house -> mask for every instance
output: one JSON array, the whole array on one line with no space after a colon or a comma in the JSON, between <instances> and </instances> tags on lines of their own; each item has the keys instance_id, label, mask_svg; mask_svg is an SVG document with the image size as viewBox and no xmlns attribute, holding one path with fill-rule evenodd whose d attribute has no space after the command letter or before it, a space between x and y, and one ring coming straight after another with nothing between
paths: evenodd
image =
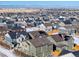
<instances>
[{"instance_id":1,"label":"house","mask_svg":"<svg viewBox=\"0 0 79 59\"><path fill-rule=\"evenodd\" d=\"M5 42L11 46L11 47L15 47L17 44L17 39L20 38L20 40L24 40L28 34L27 33L23 28L19 27L12 27L14 28L10 28L12 29L10 30L5 34L4 38L5 38L4 42ZM28 38L28 37L27 36L27 38Z\"/></svg>"},{"instance_id":2,"label":"house","mask_svg":"<svg viewBox=\"0 0 79 59\"><path fill-rule=\"evenodd\" d=\"M76 28L75 28L71 25L67 25L63 27L66 28L66 32L68 35L72 35L76 34Z\"/></svg>"},{"instance_id":3,"label":"house","mask_svg":"<svg viewBox=\"0 0 79 59\"><path fill-rule=\"evenodd\" d=\"M61 26L62 27L57 28L59 29L59 33L68 33L66 28Z\"/></svg>"},{"instance_id":4,"label":"house","mask_svg":"<svg viewBox=\"0 0 79 59\"><path fill-rule=\"evenodd\" d=\"M37 32L31 32L30 34L32 35L33 39L29 41L33 44L33 45L36 51L35 51L34 55L39 56L39 57L42 56L47 56L51 54L51 51L53 47L53 45L47 38L47 34L45 32L41 31ZM35 53L36 53L36 54L35 55Z\"/></svg>"},{"instance_id":5,"label":"house","mask_svg":"<svg viewBox=\"0 0 79 59\"><path fill-rule=\"evenodd\" d=\"M66 21L62 21L67 25L69 25L73 23L69 20L64 20Z\"/></svg>"},{"instance_id":6,"label":"house","mask_svg":"<svg viewBox=\"0 0 79 59\"><path fill-rule=\"evenodd\" d=\"M0 23L3 23L7 21L8 19L3 18L5 17L0 17Z\"/></svg>"},{"instance_id":7,"label":"house","mask_svg":"<svg viewBox=\"0 0 79 59\"><path fill-rule=\"evenodd\" d=\"M65 26L64 22L59 22L59 26Z\"/></svg>"},{"instance_id":8,"label":"house","mask_svg":"<svg viewBox=\"0 0 79 59\"><path fill-rule=\"evenodd\" d=\"M4 35L6 32L7 34L8 28L6 23L0 23L0 35Z\"/></svg>"},{"instance_id":9,"label":"house","mask_svg":"<svg viewBox=\"0 0 79 59\"><path fill-rule=\"evenodd\" d=\"M52 29L52 24L50 23L44 23L44 25L46 28L46 32L53 30Z\"/></svg>"},{"instance_id":10,"label":"house","mask_svg":"<svg viewBox=\"0 0 79 59\"><path fill-rule=\"evenodd\" d=\"M52 24L51 23L47 23L43 24L42 23L39 25L35 27L39 28L39 30L42 30L47 32L52 30Z\"/></svg>"},{"instance_id":11,"label":"house","mask_svg":"<svg viewBox=\"0 0 79 59\"><path fill-rule=\"evenodd\" d=\"M65 21L65 17L64 16L60 16L59 19L61 21Z\"/></svg>"},{"instance_id":12,"label":"house","mask_svg":"<svg viewBox=\"0 0 79 59\"><path fill-rule=\"evenodd\" d=\"M53 30L54 29L58 29L60 26L58 22L54 22L56 23L52 23Z\"/></svg>"},{"instance_id":13,"label":"house","mask_svg":"<svg viewBox=\"0 0 79 59\"><path fill-rule=\"evenodd\" d=\"M19 49L17 49L27 54L34 56L42 57L47 56L51 54L51 52L53 45L47 38L47 34L45 32L41 31L31 31L33 32L29 32L29 34L31 38L30 38L27 40L21 43L21 45ZM23 43L23 44L22 45L22 43Z\"/></svg>"},{"instance_id":14,"label":"house","mask_svg":"<svg viewBox=\"0 0 79 59\"><path fill-rule=\"evenodd\" d=\"M29 18L26 20L25 21L27 24L28 25L34 26L34 19L33 18Z\"/></svg>"},{"instance_id":15,"label":"house","mask_svg":"<svg viewBox=\"0 0 79 59\"><path fill-rule=\"evenodd\" d=\"M19 24L12 24L14 25L10 27L12 28L8 28L12 31L13 29L13 31L17 31L24 30L26 28L21 28L23 27Z\"/></svg>"},{"instance_id":16,"label":"house","mask_svg":"<svg viewBox=\"0 0 79 59\"><path fill-rule=\"evenodd\" d=\"M39 30L47 31L45 30L47 29L44 24L42 24L36 27L40 29Z\"/></svg>"},{"instance_id":17,"label":"house","mask_svg":"<svg viewBox=\"0 0 79 59\"><path fill-rule=\"evenodd\" d=\"M52 35L58 34L60 32L59 29L54 29L51 31L47 32L47 33L49 36Z\"/></svg>"},{"instance_id":18,"label":"house","mask_svg":"<svg viewBox=\"0 0 79 59\"><path fill-rule=\"evenodd\" d=\"M51 22L48 16L46 15L42 17L44 18L41 20L45 23L50 23Z\"/></svg>"},{"instance_id":19,"label":"house","mask_svg":"<svg viewBox=\"0 0 79 59\"><path fill-rule=\"evenodd\" d=\"M34 23L35 26L39 26L39 25L43 24L43 21L38 19L36 19Z\"/></svg>"},{"instance_id":20,"label":"house","mask_svg":"<svg viewBox=\"0 0 79 59\"><path fill-rule=\"evenodd\" d=\"M56 23L54 22L59 22L61 21L57 18L55 18L51 20L52 24L53 22Z\"/></svg>"},{"instance_id":21,"label":"house","mask_svg":"<svg viewBox=\"0 0 79 59\"><path fill-rule=\"evenodd\" d=\"M69 36L65 34L59 34L61 33L53 35L52 35L48 37L48 38L55 46L53 50L55 51L56 50L60 50L64 49L71 50L73 48L74 44L74 38L73 40L72 36Z\"/></svg>"},{"instance_id":22,"label":"house","mask_svg":"<svg viewBox=\"0 0 79 59\"><path fill-rule=\"evenodd\" d=\"M6 23L9 29L13 27L14 25L14 21L7 21Z\"/></svg>"},{"instance_id":23,"label":"house","mask_svg":"<svg viewBox=\"0 0 79 59\"><path fill-rule=\"evenodd\" d=\"M21 22L23 21L18 22L20 21L16 22L13 24L17 24L21 26L27 26L27 23L25 21Z\"/></svg>"}]
</instances>

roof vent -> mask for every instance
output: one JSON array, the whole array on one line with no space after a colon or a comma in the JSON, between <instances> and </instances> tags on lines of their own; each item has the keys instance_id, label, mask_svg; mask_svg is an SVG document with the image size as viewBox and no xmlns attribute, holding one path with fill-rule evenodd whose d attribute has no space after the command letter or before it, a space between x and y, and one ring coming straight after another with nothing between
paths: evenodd
<instances>
[{"instance_id":1,"label":"roof vent","mask_svg":"<svg viewBox=\"0 0 79 59\"><path fill-rule=\"evenodd\" d=\"M42 36L39 36L39 38L42 38Z\"/></svg>"}]
</instances>

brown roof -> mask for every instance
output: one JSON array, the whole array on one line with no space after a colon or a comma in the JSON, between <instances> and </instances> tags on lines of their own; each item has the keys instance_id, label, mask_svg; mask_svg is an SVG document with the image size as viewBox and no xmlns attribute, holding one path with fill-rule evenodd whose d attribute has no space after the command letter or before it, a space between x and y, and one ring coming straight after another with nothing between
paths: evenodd
<instances>
[{"instance_id":1,"label":"brown roof","mask_svg":"<svg viewBox=\"0 0 79 59\"><path fill-rule=\"evenodd\" d=\"M51 45L52 43L48 40L46 35L42 35L38 33L40 32L35 31L30 33L31 34L35 37L31 40L29 41L36 47L40 47L46 45Z\"/></svg>"},{"instance_id":2,"label":"brown roof","mask_svg":"<svg viewBox=\"0 0 79 59\"><path fill-rule=\"evenodd\" d=\"M8 28L4 26L0 26L0 31L7 31L8 29Z\"/></svg>"},{"instance_id":3,"label":"brown roof","mask_svg":"<svg viewBox=\"0 0 79 59\"><path fill-rule=\"evenodd\" d=\"M33 31L29 33L32 34L33 37L37 37L38 38L40 36L47 36L47 33L43 31Z\"/></svg>"},{"instance_id":4,"label":"brown roof","mask_svg":"<svg viewBox=\"0 0 79 59\"><path fill-rule=\"evenodd\" d=\"M59 42L64 41L62 37L59 36L59 34L55 35L52 35L52 38L57 42Z\"/></svg>"}]
</instances>

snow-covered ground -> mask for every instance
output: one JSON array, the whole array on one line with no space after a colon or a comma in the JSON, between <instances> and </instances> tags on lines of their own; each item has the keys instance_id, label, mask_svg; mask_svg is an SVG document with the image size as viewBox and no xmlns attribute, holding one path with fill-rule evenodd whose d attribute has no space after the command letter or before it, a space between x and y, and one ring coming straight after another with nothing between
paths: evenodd
<instances>
[{"instance_id":1,"label":"snow-covered ground","mask_svg":"<svg viewBox=\"0 0 79 59\"><path fill-rule=\"evenodd\" d=\"M74 54L70 53L66 54L61 56L62 57L75 57Z\"/></svg>"},{"instance_id":2,"label":"snow-covered ground","mask_svg":"<svg viewBox=\"0 0 79 59\"><path fill-rule=\"evenodd\" d=\"M16 55L11 51L13 50L9 50L1 46L0 47L0 52L8 57L16 57Z\"/></svg>"},{"instance_id":3,"label":"snow-covered ground","mask_svg":"<svg viewBox=\"0 0 79 59\"><path fill-rule=\"evenodd\" d=\"M79 45L79 37L73 37L74 39L74 43L78 45Z\"/></svg>"}]
</instances>

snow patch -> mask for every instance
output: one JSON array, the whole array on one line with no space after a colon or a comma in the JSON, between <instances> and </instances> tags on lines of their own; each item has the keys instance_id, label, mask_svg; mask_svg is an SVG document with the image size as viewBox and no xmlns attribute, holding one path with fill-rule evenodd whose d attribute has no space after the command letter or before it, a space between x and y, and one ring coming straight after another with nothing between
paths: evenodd
<instances>
[{"instance_id":1,"label":"snow patch","mask_svg":"<svg viewBox=\"0 0 79 59\"><path fill-rule=\"evenodd\" d=\"M1 46L0 47L0 52L4 54L9 57L16 57L16 56L12 51L5 48Z\"/></svg>"}]
</instances>

